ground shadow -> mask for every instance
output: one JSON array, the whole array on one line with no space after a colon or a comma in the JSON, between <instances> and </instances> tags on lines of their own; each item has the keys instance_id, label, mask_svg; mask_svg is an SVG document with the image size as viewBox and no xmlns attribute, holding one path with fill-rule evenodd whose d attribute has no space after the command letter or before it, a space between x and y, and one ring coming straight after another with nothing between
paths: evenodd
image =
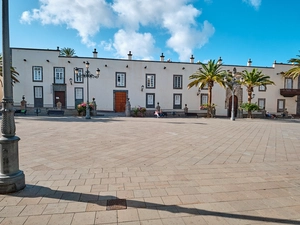
<instances>
[{"instance_id":1,"label":"ground shadow","mask_svg":"<svg viewBox=\"0 0 300 225\"><path fill-rule=\"evenodd\" d=\"M137 208L146 208L150 210L167 211L173 213L184 213L193 215L208 216L213 216L225 218L244 220L263 222L277 223L282 224L300 224L300 221L295 220L275 218L267 217L246 215L227 212L222 212L192 208L186 208L181 206L173 205L167 205L156 203L145 202L134 200L126 200L128 207ZM90 194L81 193L56 190L53 190L47 187L40 186L36 185L27 185L24 189L18 192L10 195L21 197L30 197L28 198L41 197L50 198L63 200L79 202L94 203L105 207L108 200L115 199L119 199L115 196L105 196Z\"/></svg>"},{"instance_id":2,"label":"ground shadow","mask_svg":"<svg viewBox=\"0 0 300 225\"><path fill-rule=\"evenodd\" d=\"M52 116L22 116L24 117L19 117L20 119L29 120L47 121L49 122L53 121L54 122L64 122L62 123L69 122L79 122L98 123L103 123L116 122L120 122L124 120L120 119L122 117L115 117L101 116L97 116L93 117L90 119L85 119L85 117L66 116L56 116L58 117ZM18 119L16 117L16 123L18 123Z\"/></svg>"}]
</instances>

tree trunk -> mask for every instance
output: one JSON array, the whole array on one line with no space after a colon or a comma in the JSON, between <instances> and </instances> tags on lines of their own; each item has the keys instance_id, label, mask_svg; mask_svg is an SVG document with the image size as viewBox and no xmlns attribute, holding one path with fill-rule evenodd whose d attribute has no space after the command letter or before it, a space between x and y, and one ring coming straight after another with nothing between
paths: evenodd
<instances>
[{"instance_id":1,"label":"tree trunk","mask_svg":"<svg viewBox=\"0 0 300 225\"><path fill-rule=\"evenodd\" d=\"M252 94L252 88L248 88L248 104L251 104ZM252 118L252 114L251 110L248 110L248 113L247 118Z\"/></svg>"},{"instance_id":2,"label":"tree trunk","mask_svg":"<svg viewBox=\"0 0 300 225\"><path fill-rule=\"evenodd\" d=\"M207 118L211 118L211 109L212 95L212 86L210 85L208 85L208 101L207 114Z\"/></svg>"}]
</instances>

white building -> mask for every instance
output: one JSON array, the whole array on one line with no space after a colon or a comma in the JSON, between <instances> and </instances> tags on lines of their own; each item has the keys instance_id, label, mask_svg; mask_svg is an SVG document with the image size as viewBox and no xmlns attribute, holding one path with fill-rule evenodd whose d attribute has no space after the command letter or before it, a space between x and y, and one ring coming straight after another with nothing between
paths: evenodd
<instances>
[{"instance_id":1,"label":"white building","mask_svg":"<svg viewBox=\"0 0 300 225\"><path fill-rule=\"evenodd\" d=\"M199 69L200 65L194 62L193 56L189 62L172 62L165 60L162 53L158 61L132 60L132 55L130 51L127 59L120 59L98 58L96 48L92 57L68 57L60 56L60 50L39 49L11 48L12 64L20 74L19 78L20 82L14 85L14 97L15 107L19 106L24 94L28 107L41 108L55 108L59 100L65 109L75 109L76 105L86 100L87 93L86 78L75 76L74 68L77 67L82 74L86 71L85 64L88 60L90 64L89 71L96 75L97 67L101 70L99 79L89 78L89 102L94 97L97 103L97 110L121 112L125 110L125 103L128 96L132 107L142 106L147 108L147 111L154 110L158 101L164 111L182 111L186 103L190 112L199 112L199 106L207 102L207 90L203 90L199 93L198 89L194 87L188 90L189 76ZM286 107L290 114L300 114L300 98L298 97L300 86L298 80L284 79L280 73L288 70L293 66L289 64L274 63L272 67L255 67L249 62L246 66L234 65L223 65L222 69L232 71L234 67L239 72L257 68L270 77L276 85L270 85L266 87L255 87L252 101L257 103L268 111L274 113L280 113ZM212 91L212 101L216 106L216 115L221 116L229 116L231 105L231 92L216 84ZM247 88L243 87L235 93L239 104L247 101Z\"/></svg>"}]
</instances>

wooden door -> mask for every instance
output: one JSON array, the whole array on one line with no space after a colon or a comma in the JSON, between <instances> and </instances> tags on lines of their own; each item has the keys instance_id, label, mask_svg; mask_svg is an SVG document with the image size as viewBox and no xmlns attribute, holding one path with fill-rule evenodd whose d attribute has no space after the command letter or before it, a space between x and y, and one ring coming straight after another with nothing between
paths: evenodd
<instances>
[{"instance_id":1,"label":"wooden door","mask_svg":"<svg viewBox=\"0 0 300 225\"><path fill-rule=\"evenodd\" d=\"M59 103L59 100L62 104L62 108L65 108L65 92L63 91L55 91L55 106L53 107L56 107L58 101Z\"/></svg>"},{"instance_id":2,"label":"wooden door","mask_svg":"<svg viewBox=\"0 0 300 225\"><path fill-rule=\"evenodd\" d=\"M234 115L236 118L237 114L238 104L238 99L236 95L234 95ZM229 101L228 113L228 117L231 117L232 103L232 96L230 96Z\"/></svg>"},{"instance_id":3,"label":"wooden door","mask_svg":"<svg viewBox=\"0 0 300 225\"><path fill-rule=\"evenodd\" d=\"M115 104L114 109L115 107L115 112L125 112L126 101L127 93L125 92L115 92Z\"/></svg>"}]
</instances>

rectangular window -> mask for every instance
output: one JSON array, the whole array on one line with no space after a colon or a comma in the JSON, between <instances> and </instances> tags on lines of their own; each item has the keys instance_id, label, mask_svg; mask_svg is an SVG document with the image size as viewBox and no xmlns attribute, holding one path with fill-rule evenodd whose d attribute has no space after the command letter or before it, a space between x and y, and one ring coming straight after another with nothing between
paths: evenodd
<instances>
[{"instance_id":1,"label":"rectangular window","mask_svg":"<svg viewBox=\"0 0 300 225\"><path fill-rule=\"evenodd\" d=\"M182 94L174 94L173 97L173 109L181 109L182 107Z\"/></svg>"},{"instance_id":2,"label":"rectangular window","mask_svg":"<svg viewBox=\"0 0 300 225\"><path fill-rule=\"evenodd\" d=\"M258 101L258 105L260 110L261 110L265 109L265 105L266 99L264 98L259 98Z\"/></svg>"},{"instance_id":3,"label":"rectangular window","mask_svg":"<svg viewBox=\"0 0 300 225\"><path fill-rule=\"evenodd\" d=\"M83 68L78 68L78 72L77 76L74 70L74 83L83 83L83 75L82 77L83 73Z\"/></svg>"},{"instance_id":4,"label":"rectangular window","mask_svg":"<svg viewBox=\"0 0 300 225\"><path fill-rule=\"evenodd\" d=\"M32 67L33 81L35 82L39 82L43 81L43 68L40 66L34 66Z\"/></svg>"},{"instance_id":5,"label":"rectangular window","mask_svg":"<svg viewBox=\"0 0 300 225\"><path fill-rule=\"evenodd\" d=\"M182 89L182 75L174 75L173 78L173 88L176 89Z\"/></svg>"},{"instance_id":6,"label":"rectangular window","mask_svg":"<svg viewBox=\"0 0 300 225\"><path fill-rule=\"evenodd\" d=\"M146 88L155 88L155 74L146 74Z\"/></svg>"},{"instance_id":7,"label":"rectangular window","mask_svg":"<svg viewBox=\"0 0 300 225\"><path fill-rule=\"evenodd\" d=\"M201 106L208 104L208 94L201 94L201 98L200 100L201 102L200 101Z\"/></svg>"},{"instance_id":8,"label":"rectangular window","mask_svg":"<svg viewBox=\"0 0 300 225\"><path fill-rule=\"evenodd\" d=\"M260 85L258 89L260 91L266 91L266 86L264 85Z\"/></svg>"},{"instance_id":9,"label":"rectangular window","mask_svg":"<svg viewBox=\"0 0 300 225\"><path fill-rule=\"evenodd\" d=\"M34 89L34 98L42 98L43 96L43 91L42 87L35 86Z\"/></svg>"},{"instance_id":10,"label":"rectangular window","mask_svg":"<svg viewBox=\"0 0 300 225\"><path fill-rule=\"evenodd\" d=\"M283 112L285 108L285 100L283 99L278 99L277 102L277 112Z\"/></svg>"},{"instance_id":11,"label":"rectangular window","mask_svg":"<svg viewBox=\"0 0 300 225\"><path fill-rule=\"evenodd\" d=\"M155 94L149 93L147 93L146 96L146 108L155 108Z\"/></svg>"},{"instance_id":12,"label":"rectangular window","mask_svg":"<svg viewBox=\"0 0 300 225\"><path fill-rule=\"evenodd\" d=\"M84 101L83 98L83 88L75 88L75 108L77 108L77 105L82 103Z\"/></svg>"},{"instance_id":13,"label":"rectangular window","mask_svg":"<svg viewBox=\"0 0 300 225\"><path fill-rule=\"evenodd\" d=\"M75 99L83 99L83 88L75 88Z\"/></svg>"},{"instance_id":14,"label":"rectangular window","mask_svg":"<svg viewBox=\"0 0 300 225\"><path fill-rule=\"evenodd\" d=\"M64 68L62 67L55 67L54 70L54 83L57 84L64 84Z\"/></svg>"},{"instance_id":15,"label":"rectangular window","mask_svg":"<svg viewBox=\"0 0 300 225\"><path fill-rule=\"evenodd\" d=\"M116 87L126 87L126 73L118 72L116 72Z\"/></svg>"},{"instance_id":16,"label":"rectangular window","mask_svg":"<svg viewBox=\"0 0 300 225\"><path fill-rule=\"evenodd\" d=\"M291 78L285 78L285 89L293 89L293 79Z\"/></svg>"}]
</instances>

